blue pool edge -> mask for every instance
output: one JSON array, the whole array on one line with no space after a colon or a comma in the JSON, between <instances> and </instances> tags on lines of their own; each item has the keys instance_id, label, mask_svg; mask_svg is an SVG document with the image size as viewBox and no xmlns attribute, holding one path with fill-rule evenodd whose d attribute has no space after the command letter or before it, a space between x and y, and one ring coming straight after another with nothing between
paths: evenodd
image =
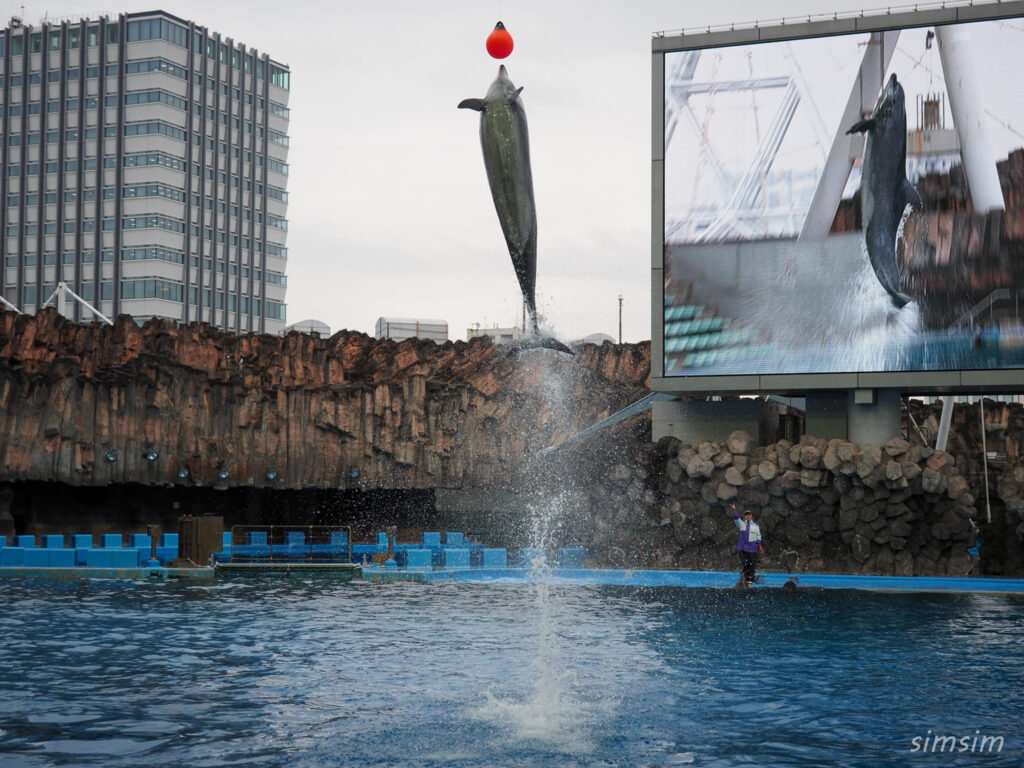
<instances>
[{"instance_id":1,"label":"blue pool edge","mask_svg":"<svg viewBox=\"0 0 1024 768\"><path fill-rule=\"evenodd\" d=\"M888 576L833 573L790 573L764 572L752 589L780 589L791 579L798 588L914 593L1024 594L1024 579L975 576L959 577L937 576ZM553 568L542 572L551 584L650 587L678 587L731 589L736 585L737 573L733 571L706 571L627 569L583 569ZM513 567L402 570L366 564L349 572L354 579L372 582L532 583L539 578L531 568ZM223 576L223 570L206 567L190 568L116 568L2 567L0 571L0 579L111 579L208 581ZM326 575L310 568L292 566L279 575L322 577ZM245 575L271 575L271 571L258 568L246 569Z\"/></svg>"}]
</instances>

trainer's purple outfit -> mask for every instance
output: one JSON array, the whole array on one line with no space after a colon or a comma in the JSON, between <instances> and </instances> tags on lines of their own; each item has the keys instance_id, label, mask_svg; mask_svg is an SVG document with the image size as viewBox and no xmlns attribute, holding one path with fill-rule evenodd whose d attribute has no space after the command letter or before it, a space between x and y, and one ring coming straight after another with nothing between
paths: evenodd
<instances>
[{"instance_id":1,"label":"trainer's purple outfit","mask_svg":"<svg viewBox=\"0 0 1024 768\"><path fill-rule=\"evenodd\" d=\"M748 522L740 520L740 515L738 512L733 514L733 518L740 531L736 549L741 552L750 552L754 553L758 552L758 547L761 540L761 536L759 526L754 521Z\"/></svg>"}]
</instances>

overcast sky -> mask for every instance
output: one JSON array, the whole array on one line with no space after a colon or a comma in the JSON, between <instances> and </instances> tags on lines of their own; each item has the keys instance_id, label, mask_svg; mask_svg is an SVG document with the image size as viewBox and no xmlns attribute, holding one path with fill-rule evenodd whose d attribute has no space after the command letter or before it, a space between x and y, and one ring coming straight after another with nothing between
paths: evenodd
<instances>
[{"instance_id":1,"label":"overcast sky","mask_svg":"<svg viewBox=\"0 0 1024 768\"><path fill-rule=\"evenodd\" d=\"M538 305L549 329L562 340L594 333L618 334L618 295L623 295L623 341L650 339L650 196L651 36L658 31L875 7L847 0L812 0L685 2L678 0L587 1L527 0L341 0L334 2L239 0L164 3L162 9L245 43L291 67L291 95L287 321L316 318L336 331L345 328L371 333L378 316L447 320L450 338L465 338L468 326L508 326L521 318L520 294L486 182L478 135L479 114L455 108L464 97L483 97L500 64L485 53L484 40L500 17L515 40L515 51L504 63L522 96L528 119L538 220ZM26 2L25 21L37 25L45 12L52 18L161 8L159 1L124 0L119 7L92 9L86 2ZM9 13L20 13L19 4L8 3Z\"/></svg>"}]
</instances>

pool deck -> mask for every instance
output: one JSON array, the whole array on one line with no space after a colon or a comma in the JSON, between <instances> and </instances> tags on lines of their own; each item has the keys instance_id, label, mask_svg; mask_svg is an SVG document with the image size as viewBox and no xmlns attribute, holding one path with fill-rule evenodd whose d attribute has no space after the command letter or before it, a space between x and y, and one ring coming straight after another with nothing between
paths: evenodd
<instances>
[{"instance_id":1,"label":"pool deck","mask_svg":"<svg viewBox=\"0 0 1024 768\"><path fill-rule=\"evenodd\" d=\"M805 573L793 574L767 572L759 575L759 580L752 588L782 588L787 581L794 578L799 588L859 590L913 593L942 592L948 593L1011 594L1024 594L1024 579L980 577L943 577L915 576L907 577L822 573ZM649 587L701 587L725 589L735 587L738 576L734 571L705 571L562 569L555 568L550 570L550 582L557 584L634 586ZM535 580L529 569L520 568L459 569L410 571L392 570L376 567L364 567L363 578L370 581L473 582L529 583Z\"/></svg>"}]
</instances>

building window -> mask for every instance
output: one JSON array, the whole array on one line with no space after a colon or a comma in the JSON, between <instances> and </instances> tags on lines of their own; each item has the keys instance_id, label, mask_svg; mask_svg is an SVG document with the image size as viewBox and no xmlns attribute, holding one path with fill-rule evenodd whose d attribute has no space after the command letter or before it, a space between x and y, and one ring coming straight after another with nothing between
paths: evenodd
<instances>
[{"instance_id":1,"label":"building window","mask_svg":"<svg viewBox=\"0 0 1024 768\"><path fill-rule=\"evenodd\" d=\"M156 39L162 39L183 48L187 47L187 32L185 28L166 19L147 19L128 22L127 37L128 42Z\"/></svg>"}]
</instances>

